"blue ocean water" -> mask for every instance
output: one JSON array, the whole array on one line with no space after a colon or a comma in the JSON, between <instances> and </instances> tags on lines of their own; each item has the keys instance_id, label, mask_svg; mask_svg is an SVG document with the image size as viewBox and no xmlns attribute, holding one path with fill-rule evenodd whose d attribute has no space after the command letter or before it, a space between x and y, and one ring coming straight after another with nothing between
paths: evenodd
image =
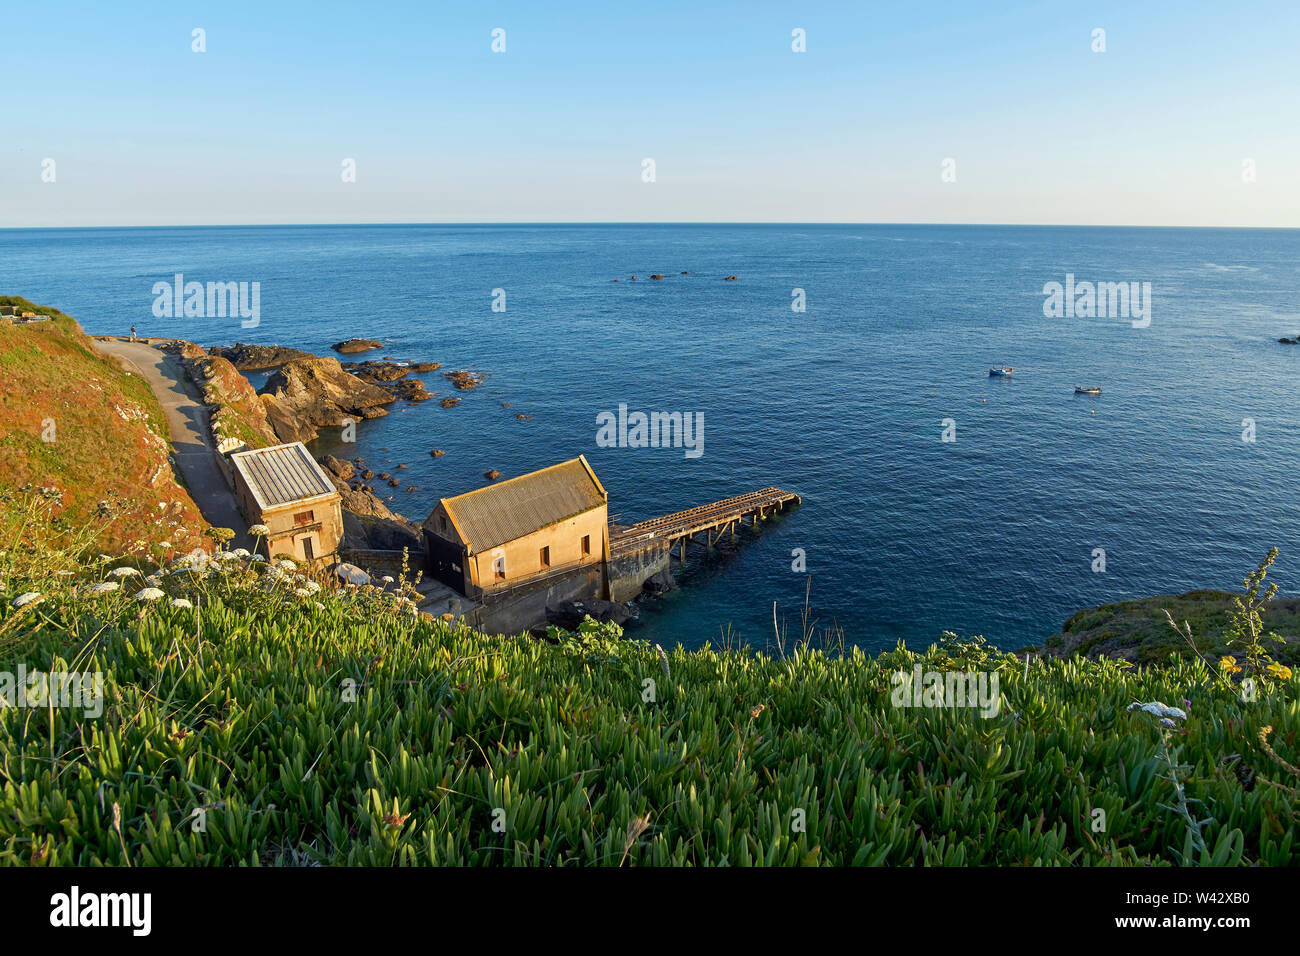
<instances>
[{"instance_id":1,"label":"blue ocean water","mask_svg":"<svg viewBox=\"0 0 1300 956\"><path fill-rule=\"evenodd\" d=\"M487 467L509 476L585 453L610 493L611 511L633 521L773 484L802 494L803 508L769 525L741 550L693 571L687 586L643 613L636 636L694 647L727 631L761 647L771 639L773 604L795 630L809 576L814 617L866 648L929 643L945 628L1015 648L1051 635L1077 609L1131 597L1203 587L1234 587L1272 544L1283 550L1274 575L1287 592L1300 583L1300 437L1296 405L1300 350L1274 341L1300 331L1300 231L1043 227L778 225L386 226L0 230L0 291L60 307L94 333L140 332L189 338L202 344L275 343L326 353L329 343L352 336L382 339L386 355L484 371L490 376L456 408L398 403L387 417L361 424L355 449L378 472L404 462L420 492L395 492L393 508L421 520L439 497L479 487ZM189 280L261 282L261 325L244 330L237 319L155 319L152 285L179 272ZM632 410L700 412L705 417L704 455L688 459L681 449L597 448L595 417L624 403ZM1154 302L1148 328L1121 318L1047 318L1042 288L1069 273L1078 280L1151 282ZM437 372L424 376L431 392L454 394ZM1012 379L989 379L990 364L1014 364ZM1099 397L1074 396L1075 383L1102 385ZM793 550L805 552L807 574L792 571ZM494 289L505 289L506 312L492 311ZM956 442L941 441L944 419L955 422ZM806 294L806 312L790 308L796 287ZM1094 549L1105 549L1105 571L1094 571ZM1254 421L1255 442L1243 441L1246 418Z\"/></svg>"}]
</instances>

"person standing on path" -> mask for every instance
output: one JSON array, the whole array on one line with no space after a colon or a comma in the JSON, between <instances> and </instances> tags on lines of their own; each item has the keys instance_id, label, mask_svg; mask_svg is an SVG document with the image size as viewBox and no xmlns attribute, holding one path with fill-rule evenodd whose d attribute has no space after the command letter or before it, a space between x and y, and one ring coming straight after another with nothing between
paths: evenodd
<instances>
[{"instance_id":1,"label":"person standing on path","mask_svg":"<svg viewBox=\"0 0 1300 956\"><path fill-rule=\"evenodd\" d=\"M133 324L130 328L130 341L135 342L137 338L136 330L136 326Z\"/></svg>"}]
</instances>

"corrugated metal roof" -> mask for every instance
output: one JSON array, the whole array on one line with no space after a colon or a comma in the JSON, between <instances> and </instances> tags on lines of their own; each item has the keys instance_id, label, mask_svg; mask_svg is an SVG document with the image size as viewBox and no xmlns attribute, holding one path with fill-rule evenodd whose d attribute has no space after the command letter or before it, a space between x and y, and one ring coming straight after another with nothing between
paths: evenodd
<instances>
[{"instance_id":1,"label":"corrugated metal roof","mask_svg":"<svg viewBox=\"0 0 1300 956\"><path fill-rule=\"evenodd\" d=\"M263 508L275 507L293 501L316 497L336 491L335 487L301 442L296 442L233 454L230 459Z\"/></svg>"},{"instance_id":2,"label":"corrugated metal roof","mask_svg":"<svg viewBox=\"0 0 1300 956\"><path fill-rule=\"evenodd\" d=\"M480 552L606 504L607 494L582 455L578 458L441 501L462 541L468 545L470 553ZM425 526L433 530L429 517Z\"/></svg>"}]
</instances>

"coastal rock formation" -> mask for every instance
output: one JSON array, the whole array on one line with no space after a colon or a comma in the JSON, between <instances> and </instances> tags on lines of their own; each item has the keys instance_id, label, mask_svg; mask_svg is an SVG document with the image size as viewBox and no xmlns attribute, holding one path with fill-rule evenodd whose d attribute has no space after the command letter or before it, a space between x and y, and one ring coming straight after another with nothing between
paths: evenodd
<instances>
[{"instance_id":1,"label":"coastal rock formation","mask_svg":"<svg viewBox=\"0 0 1300 956\"><path fill-rule=\"evenodd\" d=\"M260 345L237 343L232 346L212 346L206 350L208 355L226 359L237 369L241 371L270 369L281 366L290 361L315 358L313 354L302 350L274 345Z\"/></svg>"},{"instance_id":2,"label":"coastal rock formation","mask_svg":"<svg viewBox=\"0 0 1300 956\"><path fill-rule=\"evenodd\" d=\"M202 390L204 401L210 409L210 425L213 437L218 444L240 442L251 448L263 447L279 443L279 438L267 417L265 408L252 386L230 361L220 356L203 355L182 361L190 377Z\"/></svg>"},{"instance_id":3,"label":"coastal rock formation","mask_svg":"<svg viewBox=\"0 0 1300 956\"><path fill-rule=\"evenodd\" d=\"M1300 344L1300 337L1292 338L1283 337L1278 339L1278 343L1282 344L1293 345Z\"/></svg>"},{"instance_id":4,"label":"coastal rock formation","mask_svg":"<svg viewBox=\"0 0 1300 956\"><path fill-rule=\"evenodd\" d=\"M442 457L446 452L442 449L434 449L429 452L431 457L437 458Z\"/></svg>"},{"instance_id":5,"label":"coastal rock formation","mask_svg":"<svg viewBox=\"0 0 1300 956\"><path fill-rule=\"evenodd\" d=\"M422 548L419 526L389 509L385 503L365 487L353 488L348 482L356 473L351 463L326 455L318 460L340 494L344 511L344 535L342 544L343 548L390 550L410 549L413 553Z\"/></svg>"},{"instance_id":6,"label":"coastal rock formation","mask_svg":"<svg viewBox=\"0 0 1300 956\"><path fill-rule=\"evenodd\" d=\"M317 437L319 427L343 424L347 420L380 417L388 413L383 407L395 401L397 397L382 388L363 382L344 371L337 360L329 358L290 361L273 374L259 392L269 422L281 441L309 441Z\"/></svg>"},{"instance_id":7,"label":"coastal rock formation","mask_svg":"<svg viewBox=\"0 0 1300 956\"><path fill-rule=\"evenodd\" d=\"M353 338L332 345L330 348L342 354L353 354L375 349L379 349L383 347L382 343L378 341Z\"/></svg>"},{"instance_id":8,"label":"coastal rock formation","mask_svg":"<svg viewBox=\"0 0 1300 956\"><path fill-rule=\"evenodd\" d=\"M500 476L500 472L495 469L490 469L484 473L484 477L489 481L496 481Z\"/></svg>"},{"instance_id":9,"label":"coastal rock formation","mask_svg":"<svg viewBox=\"0 0 1300 956\"><path fill-rule=\"evenodd\" d=\"M364 382L375 384L393 382L411 373L412 368L391 362L371 361L342 363L343 368Z\"/></svg>"},{"instance_id":10,"label":"coastal rock formation","mask_svg":"<svg viewBox=\"0 0 1300 956\"><path fill-rule=\"evenodd\" d=\"M353 478L355 474L354 465L350 462L339 459L332 455L325 455L317 460L326 472L333 477L345 482Z\"/></svg>"},{"instance_id":11,"label":"coastal rock formation","mask_svg":"<svg viewBox=\"0 0 1300 956\"><path fill-rule=\"evenodd\" d=\"M440 403L441 407L446 408L452 408L457 406L461 402L461 398L449 397L443 399Z\"/></svg>"},{"instance_id":12,"label":"coastal rock formation","mask_svg":"<svg viewBox=\"0 0 1300 956\"><path fill-rule=\"evenodd\" d=\"M470 390L482 384L485 378L485 374L464 370L454 370L443 373L445 378L449 380L458 390Z\"/></svg>"},{"instance_id":13,"label":"coastal rock formation","mask_svg":"<svg viewBox=\"0 0 1300 956\"><path fill-rule=\"evenodd\" d=\"M734 275L730 275L725 277L724 281L737 281L739 276Z\"/></svg>"},{"instance_id":14,"label":"coastal rock formation","mask_svg":"<svg viewBox=\"0 0 1300 956\"><path fill-rule=\"evenodd\" d=\"M431 399L435 396L428 392L423 382L418 379L402 379L398 381L383 384L379 386L397 398L410 402L419 402Z\"/></svg>"},{"instance_id":15,"label":"coastal rock formation","mask_svg":"<svg viewBox=\"0 0 1300 956\"><path fill-rule=\"evenodd\" d=\"M643 589L648 595L659 596L678 587L677 581L670 571L664 570L657 573L646 580L643 585Z\"/></svg>"},{"instance_id":16,"label":"coastal rock formation","mask_svg":"<svg viewBox=\"0 0 1300 956\"><path fill-rule=\"evenodd\" d=\"M613 622L621 627L637 616L635 612L626 605L599 599L588 599L581 601L567 601L555 606L547 606L546 616L549 623L570 630L576 629L588 615L599 622Z\"/></svg>"}]
</instances>

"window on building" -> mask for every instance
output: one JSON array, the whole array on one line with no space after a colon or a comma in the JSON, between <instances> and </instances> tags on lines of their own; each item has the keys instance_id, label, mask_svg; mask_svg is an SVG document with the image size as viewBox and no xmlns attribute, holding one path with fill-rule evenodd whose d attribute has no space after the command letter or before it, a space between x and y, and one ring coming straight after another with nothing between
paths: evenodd
<instances>
[{"instance_id":1,"label":"window on building","mask_svg":"<svg viewBox=\"0 0 1300 956\"><path fill-rule=\"evenodd\" d=\"M506 576L506 568L504 556L499 556L494 562L494 575L497 580L505 580Z\"/></svg>"},{"instance_id":2,"label":"window on building","mask_svg":"<svg viewBox=\"0 0 1300 956\"><path fill-rule=\"evenodd\" d=\"M591 546L590 535L584 535L581 540L581 555L585 557L591 555Z\"/></svg>"},{"instance_id":3,"label":"window on building","mask_svg":"<svg viewBox=\"0 0 1300 956\"><path fill-rule=\"evenodd\" d=\"M540 548L540 565L542 569L546 569L550 567L550 550L549 546Z\"/></svg>"},{"instance_id":4,"label":"window on building","mask_svg":"<svg viewBox=\"0 0 1300 956\"><path fill-rule=\"evenodd\" d=\"M314 511L310 510L293 514L293 521L295 526L310 524L314 522Z\"/></svg>"},{"instance_id":5,"label":"window on building","mask_svg":"<svg viewBox=\"0 0 1300 956\"><path fill-rule=\"evenodd\" d=\"M309 536L303 539L303 547L304 555L307 560L313 560L315 556L314 551L313 539Z\"/></svg>"},{"instance_id":6,"label":"window on building","mask_svg":"<svg viewBox=\"0 0 1300 956\"><path fill-rule=\"evenodd\" d=\"M448 523L445 515L438 515L438 527L441 532L446 532L448 529Z\"/></svg>"}]
</instances>

